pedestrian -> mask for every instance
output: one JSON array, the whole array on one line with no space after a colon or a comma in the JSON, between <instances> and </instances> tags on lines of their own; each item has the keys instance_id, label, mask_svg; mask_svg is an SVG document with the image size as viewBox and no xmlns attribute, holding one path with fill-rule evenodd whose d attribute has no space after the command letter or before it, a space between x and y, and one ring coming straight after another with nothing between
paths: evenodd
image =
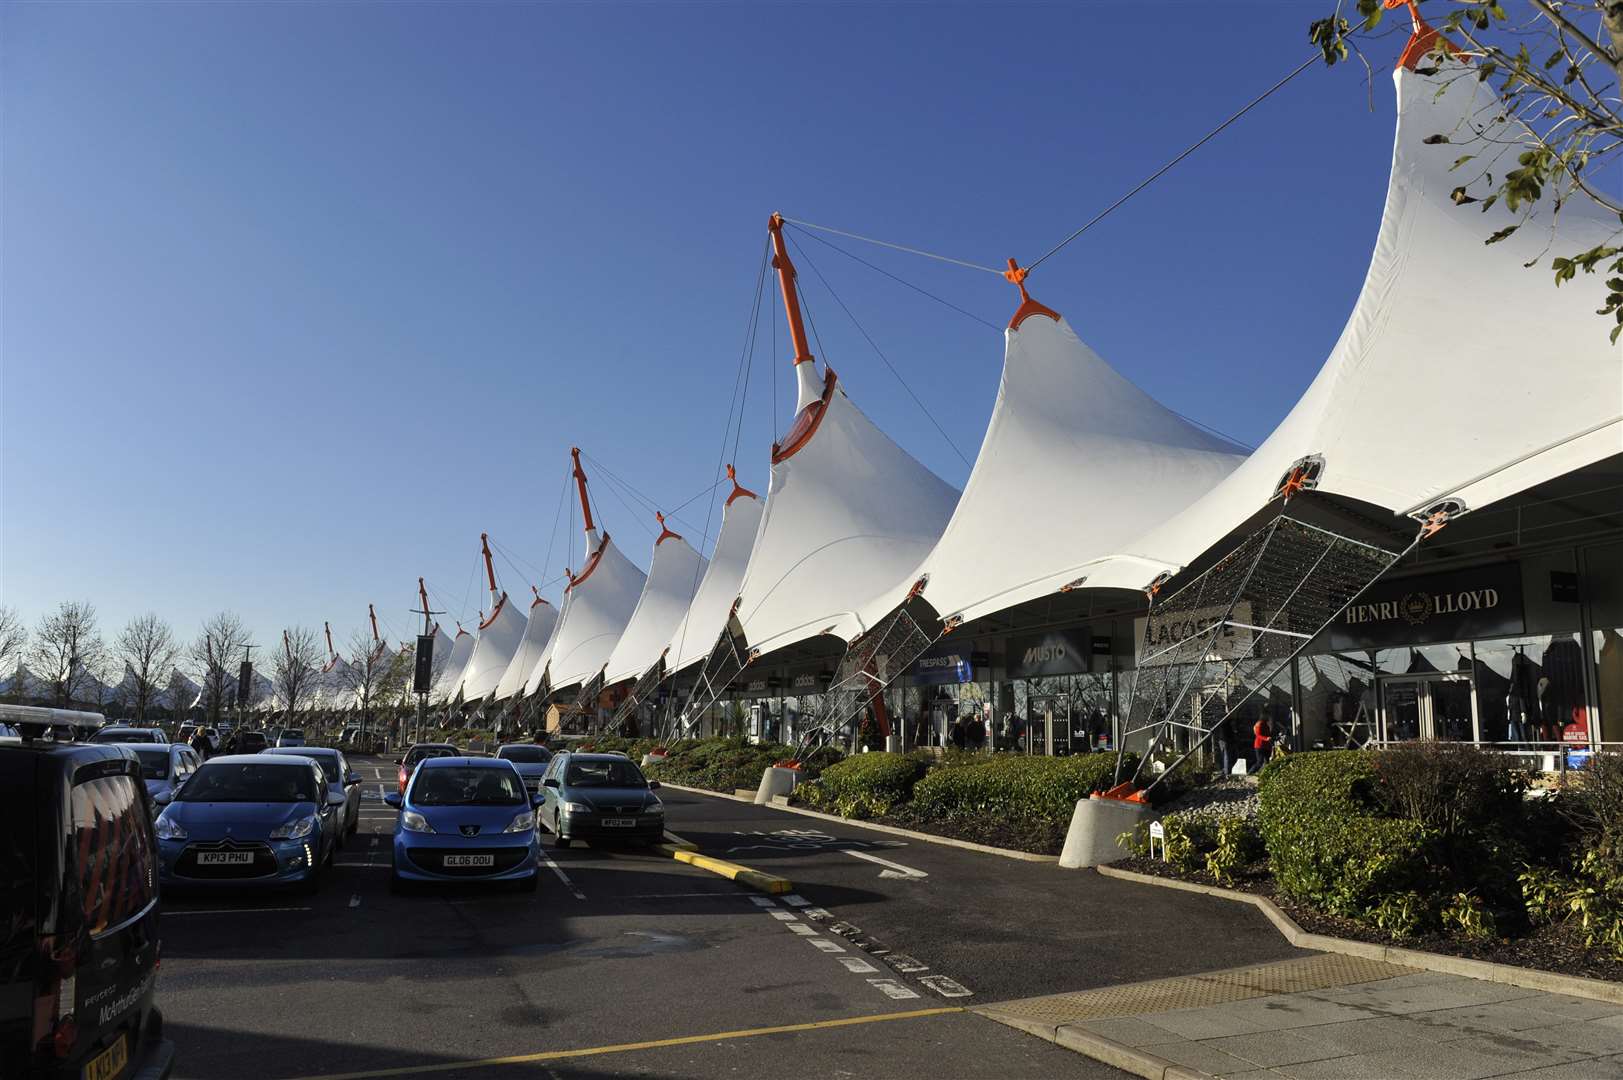
<instances>
[{"instance_id":1,"label":"pedestrian","mask_svg":"<svg viewBox=\"0 0 1623 1080\"><path fill-rule=\"evenodd\" d=\"M954 719L950 728L950 742L954 748L960 750L964 749L966 734L963 719L959 717Z\"/></svg>"},{"instance_id":2,"label":"pedestrian","mask_svg":"<svg viewBox=\"0 0 1623 1080\"><path fill-rule=\"evenodd\" d=\"M207 761L211 755L211 748L203 728L199 726L192 736L190 745L201 761Z\"/></svg>"},{"instance_id":3,"label":"pedestrian","mask_svg":"<svg viewBox=\"0 0 1623 1080\"><path fill-rule=\"evenodd\" d=\"M984 746L987 733L985 723L979 715L975 715L969 721L966 732L966 740L969 747L978 753Z\"/></svg>"},{"instance_id":4,"label":"pedestrian","mask_svg":"<svg viewBox=\"0 0 1623 1080\"><path fill-rule=\"evenodd\" d=\"M1270 758L1273 744L1273 736L1272 727L1268 717L1265 713L1261 715L1253 726L1253 747L1255 771L1260 771Z\"/></svg>"}]
</instances>

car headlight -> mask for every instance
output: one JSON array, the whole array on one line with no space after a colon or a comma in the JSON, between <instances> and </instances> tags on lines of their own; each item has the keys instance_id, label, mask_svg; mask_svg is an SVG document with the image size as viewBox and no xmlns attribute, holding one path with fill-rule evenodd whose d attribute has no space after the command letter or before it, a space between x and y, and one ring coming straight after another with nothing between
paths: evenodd
<instances>
[{"instance_id":1,"label":"car headlight","mask_svg":"<svg viewBox=\"0 0 1623 1080\"><path fill-rule=\"evenodd\" d=\"M590 805L577 802L566 802L562 805L565 813L590 813L593 809Z\"/></svg>"},{"instance_id":2,"label":"car headlight","mask_svg":"<svg viewBox=\"0 0 1623 1080\"><path fill-rule=\"evenodd\" d=\"M436 831L424 816L418 812L409 810L402 813L399 820L402 829L409 832L432 834Z\"/></svg>"},{"instance_id":3,"label":"car headlight","mask_svg":"<svg viewBox=\"0 0 1623 1080\"><path fill-rule=\"evenodd\" d=\"M662 803L657 799L643 808L642 813L649 815L662 815L665 809Z\"/></svg>"},{"instance_id":4,"label":"car headlight","mask_svg":"<svg viewBox=\"0 0 1623 1080\"><path fill-rule=\"evenodd\" d=\"M520 833L535 830L535 815L533 811L525 811L515 816L511 823L504 829L504 833Z\"/></svg>"},{"instance_id":5,"label":"car headlight","mask_svg":"<svg viewBox=\"0 0 1623 1080\"><path fill-rule=\"evenodd\" d=\"M318 825L318 818L313 815L282 824L269 832L270 839L302 839L312 834Z\"/></svg>"},{"instance_id":6,"label":"car headlight","mask_svg":"<svg viewBox=\"0 0 1623 1080\"><path fill-rule=\"evenodd\" d=\"M170 840L185 840L188 836L186 830L178 823L173 820L166 814L161 814L155 824L155 833L159 839Z\"/></svg>"}]
</instances>

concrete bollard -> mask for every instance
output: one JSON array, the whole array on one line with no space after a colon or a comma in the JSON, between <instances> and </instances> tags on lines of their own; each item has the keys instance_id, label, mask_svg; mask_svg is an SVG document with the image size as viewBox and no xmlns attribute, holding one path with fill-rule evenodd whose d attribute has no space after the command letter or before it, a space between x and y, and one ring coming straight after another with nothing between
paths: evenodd
<instances>
[{"instance_id":1,"label":"concrete bollard","mask_svg":"<svg viewBox=\"0 0 1623 1080\"><path fill-rule=\"evenodd\" d=\"M1086 798L1077 802L1058 863L1063 868L1085 868L1121 861L1130 854L1116 845L1116 837L1143 822L1159 817L1149 806L1113 799Z\"/></svg>"},{"instance_id":2,"label":"concrete bollard","mask_svg":"<svg viewBox=\"0 0 1623 1080\"><path fill-rule=\"evenodd\" d=\"M773 796L778 795L788 796L800 780L800 772L794 769L772 766L765 769L759 786L754 798L755 805L770 805Z\"/></svg>"},{"instance_id":3,"label":"concrete bollard","mask_svg":"<svg viewBox=\"0 0 1623 1080\"><path fill-rule=\"evenodd\" d=\"M657 764L665 760L666 755L662 754L645 753L642 758L640 763L642 768L646 768L653 764Z\"/></svg>"}]
</instances>

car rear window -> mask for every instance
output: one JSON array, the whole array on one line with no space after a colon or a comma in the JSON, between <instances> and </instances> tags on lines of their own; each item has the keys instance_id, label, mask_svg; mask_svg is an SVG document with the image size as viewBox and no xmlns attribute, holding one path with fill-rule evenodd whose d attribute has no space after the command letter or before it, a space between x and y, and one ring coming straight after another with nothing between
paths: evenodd
<instances>
[{"instance_id":1,"label":"car rear window","mask_svg":"<svg viewBox=\"0 0 1623 1080\"><path fill-rule=\"evenodd\" d=\"M408 765L413 764L429 758L457 756L457 751L451 747L418 747L409 752L406 761Z\"/></svg>"},{"instance_id":2,"label":"car rear window","mask_svg":"<svg viewBox=\"0 0 1623 1080\"><path fill-rule=\"evenodd\" d=\"M167 747L160 748L132 747L133 752L140 763L143 779L154 780L168 779L171 761L170 752Z\"/></svg>"},{"instance_id":3,"label":"car rear window","mask_svg":"<svg viewBox=\"0 0 1623 1080\"><path fill-rule=\"evenodd\" d=\"M426 768L418 773L410 799L415 804L425 806L473 805L515 805L528 800L518 775L506 767L448 766L437 768Z\"/></svg>"},{"instance_id":4,"label":"car rear window","mask_svg":"<svg viewBox=\"0 0 1623 1080\"><path fill-rule=\"evenodd\" d=\"M292 756L306 757L316 762L321 768L329 783L336 783L340 780L337 755L333 753L299 753L297 748L283 748L282 752ZM266 752L276 752L268 748Z\"/></svg>"},{"instance_id":5,"label":"car rear window","mask_svg":"<svg viewBox=\"0 0 1623 1080\"><path fill-rule=\"evenodd\" d=\"M153 847L147 833L147 820L138 780L128 775L99 776L73 786L71 804L82 910L87 930L93 934L117 925L140 913L154 900L156 884Z\"/></svg>"},{"instance_id":6,"label":"car rear window","mask_svg":"<svg viewBox=\"0 0 1623 1080\"><path fill-rule=\"evenodd\" d=\"M180 790L179 800L193 802L314 802L316 797L316 773L305 765L270 763L209 762L204 764Z\"/></svg>"},{"instance_id":7,"label":"car rear window","mask_svg":"<svg viewBox=\"0 0 1623 1080\"><path fill-rule=\"evenodd\" d=\"M520 763L536 764L548 762L551 758L551 753L542 746L502 746L496 755L500 758Z\"/></svg>"},{"instance_id":8,"label":"car rear window","mask_svg":"<svg viewBox=\"0 0 1623 1080\"><path fill-rule=\"evenodd\" d=\"M289 737L304 738L304 732L299 729L287 729L282 734L283 738Z\"/></svg>"}]
</instances>

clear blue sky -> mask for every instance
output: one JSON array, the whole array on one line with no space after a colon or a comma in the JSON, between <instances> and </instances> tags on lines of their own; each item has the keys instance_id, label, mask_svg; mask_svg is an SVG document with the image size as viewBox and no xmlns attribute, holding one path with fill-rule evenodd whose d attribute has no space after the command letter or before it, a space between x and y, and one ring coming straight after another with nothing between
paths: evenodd
<instances>
[{"instance_id":1,"label":"clear blue sky","mask_svg":"<svg viewBox=\"0 0 1623 1080\"><path fill-rule=\"evenodd\" d=\"M410 633L419 573L457 613L472 617L481 595L468 587L482 529L536 568L544 564L572 443L668 509L712 483L771 211L993 264L1035 257L1307 56L1306 25L1327 3L1086 3L1052 5L616 4L6 4L3 13L3 439L0 595L30 622L64 598L94 601L108 632L150 607L189 637L211 611L237 609L266 643L290 623L358 630L372 600L397 638ZM1353 304L1379 222L1393 125L1390 65L1407 35L1396 18L1375 48L1374 112L1360 65L1311 70L1032 275L1030 287L1112 363L1173 408L1253 444L1264 437L1315 373ZM820 246L802 246L970 460L993 404L1002 356L1001 335ZM802 279L823 347L856 402L914 454L957 485L969 472L803 263ZM744 483L765 492L770 440L788 424L792 389L780 306L774 295L756 352L737 464ZM839 240L838 244L1002 327L1016 303L1001 279ZM656 525L594 481L601 516L632 559L645 566ZM497 560L503 586L524 595L541 570ZM700 498L676 526L694 537L707 516ZM1045 527L1037 505L1010 529Z\"/></svg>"}]
</instances>

